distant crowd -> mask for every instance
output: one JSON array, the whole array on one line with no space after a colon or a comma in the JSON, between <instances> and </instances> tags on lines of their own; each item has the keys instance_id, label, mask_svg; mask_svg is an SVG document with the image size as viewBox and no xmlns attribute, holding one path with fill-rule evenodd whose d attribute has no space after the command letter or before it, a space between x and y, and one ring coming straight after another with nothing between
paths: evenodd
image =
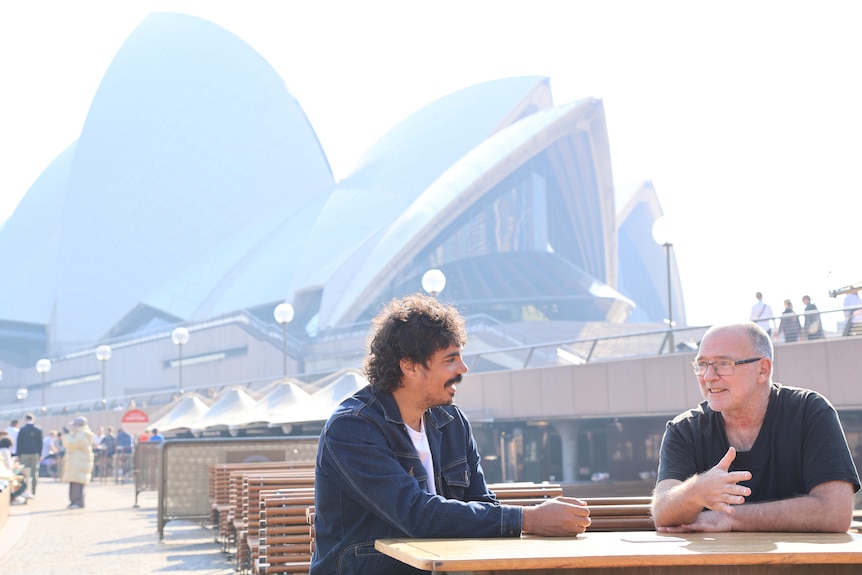
<instances>
[{"instance_id":1,"label":"distant crowd","mask_svg":"<svg viewBox=\"0 0 862 575\"><path fill-rule=\"evenodd\" d=\"M156 429L144 432L135 438L122 427L100 426L95 433L90 431L85 417L76 417L68 426L72 428L52 429L46 433L37 425L33 414L27 414L22 427L18 419L12 419L8 427L0 430L0 492L11 489L10 497L13 504L25 504L27 500L35 498L39 478L49 477L72 484L87 484L94 474L105 474L112 470L120 477L125 473L131 474L131 455L138 443L161 441L163 438ZM78 481L71 481L71 465L67 456L67 448L80 429L86 429L84 451L86 456ZM115 463L116 456L124 456L121 463ZM83 507L82 500L76 506L74 500L71 506Z\"/></svg>"},{"instance_id":2,"label":"distant crowd","mask_svg":"<svg viewBox=\"0 0 862 575\"><path fill-rule=\"evenodd\" d=\"M763 296L761 292L756 292L756 301L750 311L750 320L756 323L768 333L774 341L791 342L820 339L824 339L824 331L819 310L808 294L800 298L805 310L799 315L794 310L792 300L784 299L784 309L779 317L775 315L771 306L763 301ZM846 294L843 303L845 321L849 324L862 324L862 299L857 291L853 291Z\"/></svg>"}]
</instances>

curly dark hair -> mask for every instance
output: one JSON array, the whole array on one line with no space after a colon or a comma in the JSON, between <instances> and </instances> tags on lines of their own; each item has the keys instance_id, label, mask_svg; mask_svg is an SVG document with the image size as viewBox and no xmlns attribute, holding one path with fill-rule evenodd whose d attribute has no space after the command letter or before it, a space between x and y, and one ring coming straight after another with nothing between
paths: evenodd
<instances>
[{"instance_id":1,"label":"curly dark hair","mask_svg":"<svg viewBox=\"0 0 862 575\"><path fill-rule=\"evenodd\" d=\"M442 304L435 298L418 293L390 301L382 311L374 318L369 343L369 353L365 360L365 375L375 389L391 393L401 385L402 374L400 362L404 357L425 366L433 354L452 345L464 346L467 338L464 318L454 307Z\"/></svg>"}]
</instances>

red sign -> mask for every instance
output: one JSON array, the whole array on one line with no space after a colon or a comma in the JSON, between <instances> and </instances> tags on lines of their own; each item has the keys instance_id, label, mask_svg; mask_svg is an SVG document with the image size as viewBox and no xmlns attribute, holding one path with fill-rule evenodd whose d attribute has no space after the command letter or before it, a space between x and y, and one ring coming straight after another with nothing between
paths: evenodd
<instances>
[{"instance_id":1,"label":"red sign","mask_svg":"<svg viewBox=\"0 0 862 575\"><path fill-rule=\"evenodd\" d=\"M138 409L131 409L124 413L121 420L122 426L128 433L135 435L142 433L146 428L149 422L149 418L145 411Z\"/></svg>"}]
</instances>

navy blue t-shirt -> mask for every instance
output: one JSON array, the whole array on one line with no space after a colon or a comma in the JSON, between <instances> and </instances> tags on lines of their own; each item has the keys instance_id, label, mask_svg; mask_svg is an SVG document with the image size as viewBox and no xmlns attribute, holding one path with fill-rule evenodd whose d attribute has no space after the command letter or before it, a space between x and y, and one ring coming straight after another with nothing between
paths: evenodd
<instances>
[{"instance_id":1,"label":"navy blue t-shirt","mask_svg":"<svg viewBox=\"0 0 862 575\"><path fill-rule=\"evenodd\" d=\"M773 383L766 414L759 433L750 451L738 452L729 471L750 471L753 479L739 484L748 486L752 491L746 502L777 500L807 494L816 486L825 482L839 480L852 483L856 492L860 486L859 477L836 411L826 398L813 391ZM683 481L696 474L703 473L716 465L730 447L721 413L712 411L705 400L696 408L683 413L667 424L661 447L657 480L676 479Z\"/></svg>"}]
</instances>

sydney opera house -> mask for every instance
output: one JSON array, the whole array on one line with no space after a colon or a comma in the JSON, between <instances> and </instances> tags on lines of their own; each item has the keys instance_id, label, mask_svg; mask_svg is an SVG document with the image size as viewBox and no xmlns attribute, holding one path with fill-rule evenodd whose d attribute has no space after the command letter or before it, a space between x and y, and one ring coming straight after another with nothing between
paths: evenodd
<instances>
[{"instance_id":1,"label":"sydney opera house","mask_svg":"<svg viewBox=\"0 0 862 575\"><path fill-rule=\"evenodd\" d=\"M104 397L118 405L158 393L270 382L286 374L306 381L361 364L368 322L383 301L422 289L422 274L431 269L442 270L447 282L438 297L457 306L469 320L468 352L575 338L599 325L607 333L663 328L668 317L668 291L673 291L673 320L685 325L685 311L677 271L650 233L662 211L651 183L615 184L603 103L592 97L556 105L548 77L504 78L464 88L414 112L375 143L346 178L336 182L316 133L284 79L244 41L208 21L179 14L156 13L143 20L118 51L95 94L80 136L45 169L0 231L0 370L0 404L5 409L56 411L72 403ZM277 323L272 310L283 301L291 304L296 314L289 323ZM189 340L174 344L170 334L178 325L188 329ZM487 359L477 369L504 369L507 362ZM33 369L38 359L49 359L51 368ZM110 344L110 360L94 352Z\"/></svg>"}]
</instances>

